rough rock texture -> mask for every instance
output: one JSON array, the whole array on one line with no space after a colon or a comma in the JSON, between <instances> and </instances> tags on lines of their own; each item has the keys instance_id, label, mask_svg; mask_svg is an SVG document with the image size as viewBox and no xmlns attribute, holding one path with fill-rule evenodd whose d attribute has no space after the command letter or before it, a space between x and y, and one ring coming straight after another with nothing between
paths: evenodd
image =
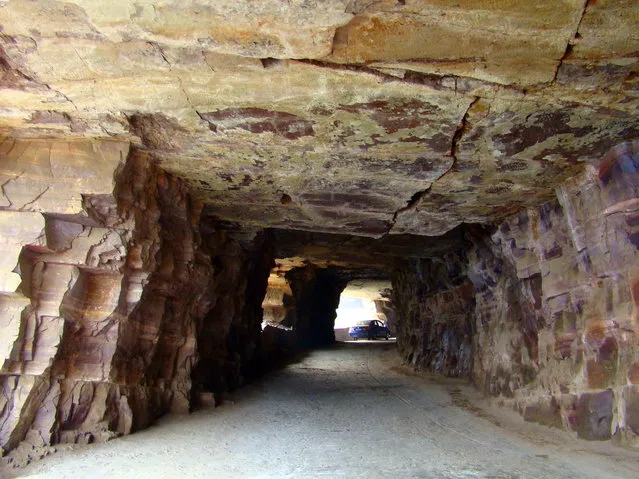
<instances>
[{"instance_id":1,"label":"rough rock texture","mask_svg":"<svg viewBox=\"0 0 639 479\"><path fill-rule=\"evenodd\" d=\"M147 426L166 411L187 412L198 403L200 392L219 393L239 385L259 360L261 303L272 262L272 243L267 234L255 239L255 249L248 251L222 232L208 231L204 242L200 230L201 203L191 200L183 181L160 170L146 152L132 151L124 164L114 160L111 176L100 179L115 188L112 194L83 195L84 210L76 214L45 213L29 230L21 226L19 214L31 219L36 213L17 211L2 211L18 220L7 224L9 231L23 234L12 239L11 247L23 246L17 269L22 279L18 291L1 293L2 355L0 410L2 447L6 450L18 448L14 457L37 455L48 443L101 441ZM35 157L42 157L52 146L43 144ZM96 151L92 161L100 161L101 150Z\"/></svg>"},{"instance_id":2,"label":"rough rock texture","mask_svg":"<svg viewBox=\"0 0 639 479\"><path fill-rule=\"evenodd\" d=\"M461 3L452 1L411 1L399 2L387 0L368 5L364 11L358 13L348 25L338 30L331 59L340 62L373 64L382 68L401 68L432 73L453 72L460 76L472 77L503 84L529 85L551 81L567 44L571 41L583 14L584 1L572 1L541 2L523 5L517 2L497 2L475 1Z\"/></svg>"},{"instance_id":3,"label":"rough rock texture","mask_svg":"<svg viewBox=\"0 0 639 479\"><path fill-rule=\"evenodd\" d=\"M20 257L21 291L30 301L23 311L19 335L14 339L11 355L3 368L4 397L2 447L12 449L24 438L23 448L43 446L55 442L97 442L142 427L166 410L187 410L188 404L184 399L190 387L190 364L195 353L193 336L189 341L189 317L167 315L164 307L176 293L184 294L184 269L192 263L194 221L200 212L189 204L186 191L178 180L166 176L150 163L147 155L134 153L119 172L116 196L98 195L89 202L95 210L103 212L105 221L100 225L87 215L45 216L45 244L27 246ZM170 250L166 248L166 229L161 226L168 221L183 222ZM164 330L168 321L176 330L174 334Z\"/></svg>"},{"instance_id":4,"label":"rough rock texture","mask_svg":"<svg viewBox=\"0 0 639 479\"><path fill-rule=\"evenodd\" d=\"M529 420L575 429L583 438L604 439L615 433L632 443L639 430L639 367L636 326L639 293L636 142L609 149L639 136L639 8L634 0L453 1L447 0L188 2L14 0L0 4L0 447L28 449L58 441L85 442L105 439L143 427L165 411L185 411L242 384L263 361L274 327L261 334L262 306L274 257L280 259L290 291L270 289L266 320L294 328L295 342L305 347L333 342L332 322L342 288L352 279L387 280L392 272L400 351L413 365L453 375L470 375L481 388L519 409Z\"/></svg>"},{"instance_id":5,"label":"rough rock texture","mask_svg":"<svg viewBox=\"0 0 639 479\"><path fill-rule=\"evenodd\" d=\"M408 364L450 375L470 376L478 388L520 411L524 419L555 427L575 430L582 439L605 440L614 435L627 444L637 446L637 416L639 369L637 280L638 270L639 141L619 144L583 174L564 183L556 192L556 199L513 215L495 228L468 227L465 232L474 245L462 253L450 253L439 258L411 259L399 264L394 273L392 299L398 318L398 349Z\"/></svg>"},{"instance_id":6,"label":"rough rock texture","mask_svg":"<svg viewBox=\"0 0 639 479\"><path fill-rule=\"evenodd\" d=\"M267 291L262 305L263 311L263 322L267 324L276 325L281 325L285 327L291 327L295 322L295 303L289 281L285 277L287 270L277 266L269 274Z\"/></svg>"},{"instance_id":7,"label":"rough rock texture","mask_svg":"<svg viewBox=\"0 0 639 479\"><path fill-rule=\"evenodd\" d=\"M439 260L411 260L396 270L393 277L392 303L397 315L397 327L398 349L404 360L419 369L426 369L452 376L468 376L471 372L473 355L471 350L472 330L472 315L474 311L473 287L466 275L465 258L452 253Z\"/></svg>"},{"instance_id":8,"label":"rough rock texture","mask_svg":"<svg viewBox=\"0 0 639 479\"><path fill-rule=\"evenodd\" d=\"M637 215L639 143L621 144L602 159L597 170L592 169L558 189L556 200L518 214L502 223L492 236L480 240L470 252L469 275L475 287L475 320L473 379L487 393L504 397L529 419L556 426L576 429L580 436L589 439L608 439L613 433L630 439L637 436L636 411L639 355L637 284L638 266Z\"/></svg>"},{"instance_id":9,"label":"rough rock texture","mask_svg":"<svg viewBox=\"0 0 639 479\"><path fill-rule=\"evenodd\" d=\"M296 311L297 305L289 281L286 277L287 272L293 267L283 265L278 259L268 278L266 293L262 305L263 312L262 325L262 353L266 361L286 358L299 351L296 333L297 316Z\"/></svg>"},{"instance_id":10,"label":"rough rock texture","mask_svg":"<svg viewBox=\"0 0 639 479\"><path fill-rule=\"evenodd\" d=\"M207 313L197 321L197 344L199 360L193 374L194 385L192 393L195 407L201 403L203 394L213 393L216 403L221 400L225 392L235 389L260 370L259 362L262 358L261 344L262 302L266 292L267 280L273 262L272 241L268 235L262 235L256 238L250 250L243 249L238 241L231 238L224 231L207 235L204 247L209 252L214 269L208 280Z\"/></svg>"},{"instance_id":11,"label":"rough rock texture","mask_svg":"<svg viewBox=\"0 0 639 479\"><path fill-rule=\"evenodd\" d=\"M76 214L83 211L83 194L91 195L110 194L114 186L114 173L126 158L129 148L127 143L108 141L54 141L44 140L28 141L3 139L0 143L0 180L1 184L0 201L0 226L2 233L0 237L0 285L3 291L14 292L20 284L20 275L13 271L23 246L28 244L44 245L45 220L40 212L67 214ZM59 245L52 245L53 250L69 249Z\"/></svg>"},{"instance_id":12,"label":"rough rock texture","mask_svg":"<svg viewBox=\"0 0 639 479\"><path fill-rule=\"evenodd\" d=\"M616 143L638 135L639 14L633 0L545 0L536 2L427 0L250 2L245 0L213 5L172 0L158 4L121 0L102 5L83 0L65 2L16 0L0 5L0 105L0 132L12 138L105 138L131 141L152 151L164 168L187 180L195 196L207 204L206 214L225 224L237 224L252 231L272 227L380 237L386 233L440 235L463 223L499 221L520 209L551 199L553 188L583 170L584 162L595 160Z\"/></svg>"},{"instance_id":13,"label":"rough rock texture","mask_svg":"<svg viewBox=\"0 0 639 479\"><path fill-rule=\"evenodd\" d=\"M395 308L391 301L387 299L378 299L374 301L375 306L379 319L383 321L390 330L392 335L395 336L397 335L397 313Z\"/></svg>"},{"instance_id":14,"label":"rough rock texture","mask_svg":"<svg viewBox=\"0 0 639 479\"><path fill-rule=\"evenodd\" d=\"M337 308L339 304L340 295L348 282L334 270L319 268L312 265L306 267L293 269L285 275L290 285L295 303L295 313L296 321L293 326L297 343L300 347L315 347L329 345L335 341L334 326Z\"/></svg>"},{"instance_id":15,"label":"rough rock texture","mask_svg":"<svg viewBox=\"0 0 639 479\"><path fill-rule=\"evenodd\" d=\"M85 356L90 362L77 371L71 358L68 366L58 359L63 348L68 347L72 336L86 326L86 337L101 331L108 337L108 321L120 294L119 280L113 285L113 266L121 257L122 245L127 236L124 231L100 228L86 215L73 215L82 211L82 193L99 195L113 190L115 174L122 165L129 146L120 143L68 142L40 141L36 142L4 141L2 147L4 209L0 213L2 220L2 317L1 362L0 377L2 393L0 397L2 424L0 435L2 448L15 448L23 438L36 447L55 441L61 428L57 416L69 411L73 401L61 398L66 392L66 374L70 382L82 375L82 368L102 368L100 354L110 355L108 340L104 350L96 349ZM72 300L83 301L90 307L78 306L77 314L66 322L62 308L63 303L68 305ZM87 354L101 340L81 346ZM83 416L89 415L90 399L85 399ZM52 217L38 212L52 210ZM103 428L96 428L95 434L100 436ZM84 178L74 178L79 173Z\"/></svg>"}]
</instances>

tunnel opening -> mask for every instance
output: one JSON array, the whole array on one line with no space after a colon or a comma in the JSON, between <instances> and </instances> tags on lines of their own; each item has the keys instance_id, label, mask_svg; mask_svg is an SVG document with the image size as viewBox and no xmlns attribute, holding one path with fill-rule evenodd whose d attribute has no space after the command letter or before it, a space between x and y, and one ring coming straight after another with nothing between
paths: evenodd
<instances>
[{"instance_id":1,"label":"tunnel opening","mask_svg":"<svg viewBox=\"0 0 639 479\"><path fill-rule=\"evenodd\" d=\"M378 319L376 310L373 301L369 299L356 297L343 293L340 298L340 302L337 310L337 314L334 327L336 337L336 341L347 341L360 338L353 338L349 336L349 330L355 326L364 326L368 327L370 322Z\"/></svg>"},{"instance_id":2,"label":"tunnel opening","mask_svg":"<svg viewBox=\"0 0 639 479\"><path fill-rule=\"evenodd\" d=\"M393 307L390 302L391 288L390 281L358 279L349 281L341 295L334 327L336 340L342 342L363 339L389 339L395 336L394 316L391 312Z\"/></svg>"},{"instance_id":3,"label":"tunnel opening","mask_svg":"<svg viewBox=\"0 0 639 479\"><path fill-rule=\"evenodd\" d=\"M85 1L39 2L16 0L0 7L0 430L2 462L40 457L58 445L104 442L145 429L167 414L196 414L247 390L280 364L307 353L310 363L293 364L294 374L327 397L344 390L375 404L391 397L421 412L438 413L428 397L410 401L374 374L393 356L418 377L454 378L531 423L560 429L580 438L639 447L639 52L637 3L625 0L513 2L259 2L219 2L196 9L168 0L160 8L127 0L102 8ZM338 316L353 290L366 291L376 284L363 327L387 328L396 341L358 341L358 345L334 343L351 337ZM360 354L339 382L330 381L348 351ZM323 357L330 366L313 364L313 352ZM433 416L424 429L445 424ZM487 477L503 477L502 471L483 471Z\"/></svg>"},{"instance_id":4,"label":"tunnel opening","mask_svg":"<svg viewBox=\"0 0 639 479\"><path fill-rule=\"evenodd\" d=\"M340 300L356 293L374 302L369 311L392 330L400 359L415 369L469 380L485 394L520 412L526 420L573 431L583 438L605 440L614 435L634 438L636 365L634 346L637 296L633 278L636 261L636 142L619 146L602 159L600 168L566 183L549 203L509 216L497 226L462 225L441 236L386 235L379 238L272 228L243 236L211 216L200 217L184 183L159 169L146 154L134 149L119 174L114 195L84 195L85 216L49 213L24 231L24 239L16 240L7 264L3 310L11 319L3 337L3 378L14 390L25 389L25 402L6 402L5 447L17 448L31 427L47 427L47 442L93 442L142 429L167 412L186 412L217 403L264 371L268 359L329 346L335 342ZM615 239L614 262L601 260L601 244L590 236L590 230ZM55 401L60 409L54 416L37 416L38 405ZM86 412L99 405L109 421ZM559 363L565 370L562 382L552 374ZM9 212L31 220L40 213Z\"/></svg>"}]
</instances>

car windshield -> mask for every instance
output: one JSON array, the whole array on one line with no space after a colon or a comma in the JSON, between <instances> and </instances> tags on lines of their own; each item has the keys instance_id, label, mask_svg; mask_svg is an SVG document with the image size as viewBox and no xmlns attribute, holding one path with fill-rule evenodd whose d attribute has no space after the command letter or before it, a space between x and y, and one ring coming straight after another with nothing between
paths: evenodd
<instances>
[{"instance_id":1,"label":"car windshield","mask_svg":"<svg viewBox=\"0 0 639 479\"><path fill-rule=\"evenodd\" d=\"M355 324L358 326L368 326L370 322L371 321L359 321Z\"/></svg>"}]
</instances>

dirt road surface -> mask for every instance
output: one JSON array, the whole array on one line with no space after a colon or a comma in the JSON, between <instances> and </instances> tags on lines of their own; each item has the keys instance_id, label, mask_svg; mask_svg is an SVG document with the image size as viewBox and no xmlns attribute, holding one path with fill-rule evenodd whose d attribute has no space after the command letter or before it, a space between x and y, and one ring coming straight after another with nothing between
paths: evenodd
<instances>
[{"instance_id":1,"label":"dirt road surface","mask_svg":"<svg viewBox=\"0 0 639 479\"><path fill-rule=\"evenodd\" d=\"M393 342L358 341L311 353L300 361L275 372L243 388L221 406L198 411L189 416L167 416L149 429L102 444L70 447L18 471L3 471L9 477L60 478L154 478L426 478L449 479L492 478L496 479L569 478L639 478L639 453L605 443L594 443L580 440L573 434L526 423L508 409L489 407L465 381L443 379L410 373L399 366Z\"/></svg>"}]
</instances>

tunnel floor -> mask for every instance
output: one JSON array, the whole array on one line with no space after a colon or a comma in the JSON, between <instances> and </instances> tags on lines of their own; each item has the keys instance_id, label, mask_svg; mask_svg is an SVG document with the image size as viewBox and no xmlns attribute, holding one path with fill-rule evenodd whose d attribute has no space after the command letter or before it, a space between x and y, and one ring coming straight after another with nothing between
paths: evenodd
<instances>
[{"instance_id":1,"label":"tunnel floor","mask_svg":"<svg viewBox=\"0 0 639 479\"><path fill-rule=\"evenodd\" d=\"M78 478L317 478L321 477L412 478L633 478L639 468L639 454L607 444L581 441L570 434L526 423L506 410L485 405L464 381L443 379L409 373L399 365L394 342L366 342L338 343L334 348L313 352L298 362L281 369L244 388L220 407L201 410L189 416L167 416L150 429L106 443L84 446L62 446L62 451L9 475L15 477Z\"/></svg>"}]
</instances>

